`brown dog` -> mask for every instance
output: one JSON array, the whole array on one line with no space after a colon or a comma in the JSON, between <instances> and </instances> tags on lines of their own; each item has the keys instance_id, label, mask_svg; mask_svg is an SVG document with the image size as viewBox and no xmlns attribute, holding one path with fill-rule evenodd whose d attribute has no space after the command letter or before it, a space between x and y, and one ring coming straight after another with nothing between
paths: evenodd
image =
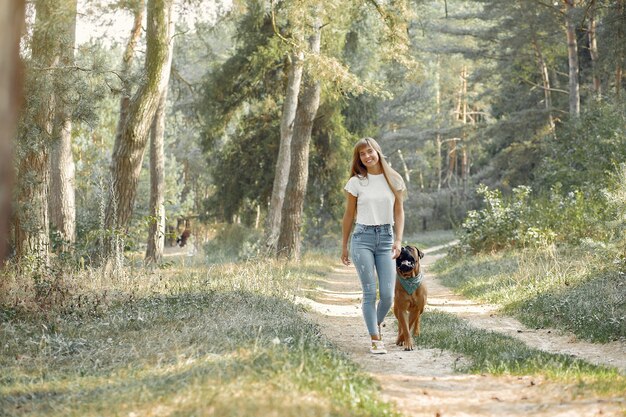
<instances>
[{"instance_id":1,"label":"brown dog","mask_svg":"<svg viewBox=\"0 0 626 417\"><path fill-rule=\"evenodd\" d=\"M420 260L425 255L419 249L413 246L402 247L400 255L396 259L396 265L397 277L395 287L394 314L398 321L398 337L396 341L396 345L404 347L406 351L413 350L413 336L418 336L420 333L420 317L424 310L427 298L427 291L426 287L422 281L423 276L420 265Z\"/></svg>"}]
</instances>

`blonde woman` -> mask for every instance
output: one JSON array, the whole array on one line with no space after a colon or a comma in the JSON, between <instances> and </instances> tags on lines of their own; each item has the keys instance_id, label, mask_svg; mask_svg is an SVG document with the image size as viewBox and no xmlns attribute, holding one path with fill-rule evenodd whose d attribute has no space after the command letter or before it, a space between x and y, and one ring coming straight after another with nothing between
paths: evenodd
<instances>
[{"instance_id":1,"label":"blonde woman","mask_svg":"<svg viewBox=\"0 0 626 417\"><path fill-rule=\"evenodd\" d=\"M347 198L347 202L342 224L342 252L341 259L344 265L351 265L348 248L350 239L350 253L360 279L363 293L362 302L363 317L371 338L370 352L376 354L387 353L381 337L380 328L383 321L392 306L395 282L395 258L400 254L404 223L403 199L407 189L402 178L386 161L379 145L374 139L365 137L359 140L354 147L351 170L351 177L345 187ZM378 287L380 300L376 305ZM354 224L354 228L351 239L349 238Z\"/></svg>"}]
</instances>

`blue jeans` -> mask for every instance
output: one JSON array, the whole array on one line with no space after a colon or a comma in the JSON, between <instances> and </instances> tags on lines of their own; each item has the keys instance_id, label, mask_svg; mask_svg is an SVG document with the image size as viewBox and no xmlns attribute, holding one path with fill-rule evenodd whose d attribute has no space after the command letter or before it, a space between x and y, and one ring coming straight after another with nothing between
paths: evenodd
<instances>
[{"instance_id":1,"label":"blue jeans","mask_svg":"<svg viewBox=\"0 0 626 417\"><path fill-rule=\"evenodd\" d=\"M393 230L391 224L369 226L356 223L350 245L352 259L360 279L363 292L362 309L365 322L370 335L374 336L379 335L378 326L382 322L392 306L395 282L395 262L392 258ZM380 296L380 301L376 306L377 292L377 279Z\"/></svg>"}]
</instances>

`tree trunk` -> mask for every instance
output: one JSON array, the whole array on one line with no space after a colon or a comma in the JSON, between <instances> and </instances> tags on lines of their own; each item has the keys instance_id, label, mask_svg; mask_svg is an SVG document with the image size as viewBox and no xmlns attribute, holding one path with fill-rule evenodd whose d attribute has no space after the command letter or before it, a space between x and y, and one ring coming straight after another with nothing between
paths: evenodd
<instances>
[{"instance_id":1,"label":"tree trunk","mask_svg":"<svg viewBox=\"0 0 626 417\"><path fill-rule=\"evenodd\" d=\"M619 101L621 93L621 89L623 77L623 68L625 56L624 55L624 43L626 40L624 34L624 24L618 24L617 33L617 37L618 53L615 74L615 89L616 97ZM618 9L618 14L617 18L618 22L626 21L626 0L619 0Z\"/></svg>"},{"instance_id":2,"label":"tree trunk","mask_svg":"<svg viewBox=\"0 0 626 417\"><path fill-rule=\"evenodd\" d=\"M145 259L146 263L153 263L158 264L162 261L165 239L165 219L164 196L165 189L164 164L165 159L164 152L164 141L167 92L167 87L162 93L152 126L151 131L150 154L150 177L151 183L150 208L151 219L149 229L147 247ZM169 32L170 42L169 40L168 66L171 70L171 63L173 55L173 40L172 36L174 32L173 22L171 19ZM170 74L168 72L167 77L169 81Z\"/></svg>"},{"instance_id":3,"label":"tree trunk","mask_svg":"<svg viewBox=\"0 0 626 417\"><path fill-rule=\"evenodd\" d=\"M462 70L461 79L462 84L461 91L461 102L462 102L460 119L464 127L461 138L462 143L461 150L461 174L463 194L464 200L466 200L468 196L469 166L469 146L467 138L466 128L468 116L467 91L467 77L468 75L466 66L463 66Z\"/></svg>"},{"instance_id":4,"label":"tree trunk","mask_svg":"<svg viewBox=\"0 0 626 417\"><path fill-rule=\"evenodd\" d=\"M123 126L121 135L116 141L112 158L112 194L109 199L106 212L105 227L117 233L125 232L131 217L143 158L151 125L159 103L160 98L167 86L170 68L168 56L170 36L169 31L172 0L149 0L147 14L147 46L145 62L145 78L129 104L127 117ZM111 253L111 245L106 245L104 249L107 256Z\"/></svg>"},{"instance_id":5,"label":"tree trunk","mask_svg":"<svg viewBox=\"0 0 626 417\"><path fill-rule=\"evenodd\" d=\"M122 143L122 136L128 113L128 108L131 97L131 85L130 78L132 63L134 59L135 48L141 36L142 30L142 22L144 14L144 0L140 0L136 5L134 12L134 21L130 36L123 55L121 72L122 88L120 102L120 115L117 123L115 146ZM114 153L117 151L114 148Z\"/></svg>"},{"instance_id":6,"label":"tree trunk","mask_svg":"<svg viewBox=\"0 0 626 417\"><path fill-rule=\"evenodd\" d=\"M75 239L75 221L76 217L75 200L75 167L71 144L71 109L61 100L57 100L56 104L50 158L50 219L51 225L58 234L61 244L58 249L62 252L71 251ZM60 65L64 67L74 66L74 51L76 24L77 0L70 0L61 3L63 14L57 17L61 20L58 35L59 42L57 51Z\"/></svg>"},{"instance_id":7,"label":"tree trunk","mask_svg":"<svg viewBox=\"0 0 626 417\"><path fill-rule=\"evenodd\" d=\"M544 94L544 106L548 114L548 122L552 136L556 135L555 123L552 112L551 87L548 68L538 43L533 32L532 37L532 43L537 63L542 79Z\"/></svg>"},{"instance_id":8,"label":"tree trunk","mask_svg":"<svg viewBox=\"0 0 626 417\"><path fill-rule=\"evenodd\" d=\"M410 172L403 155L402 151L398 148L397 152L402 165L404 174L405 180L408 184L410 181Z\"/></svg>"},{"instance_id":9,"label":"tree trunk","mask_svg":"<svg viewBox=\"0 0 626 417\"><path fill-rule=\"evenodd\" d=\"M281 225L277 248L278 256L299 260L301 243L300 235L304 202L307 187L308 171L309 147L314 119L318 110L320 99L321 86L320 82L309 75L305 81L303 90L298 103L294 125L293 137L291 147L291 160L288 184L286 190L286 197L283 204ZM321 25L318 24L313 35L309 38L310 51L314 54L319 54L321 38Z\"/></svg>"},{"instance_id":10,"label":"tree trunk","mask_svg":"<svg viewBox=\"0 0 626 417\"><path fill-rule=\"evenodd\" d=\"M566 29L568 52L569 78L569 113L571 117L578 118L580 114L579 70L578 51L575 22L575 0L563 0L566 7Z\"/></svg>"},{"instance_id":11,"label":"tree trunk","mask_svg":"<svg viewBox=\"0 0 626 417\"><path fill-rule=\"evenodd\" d=\"M293 54L291 63L288 74L288 82L282 112L280 130L280 142L270 204L268 212L266 235L266 243L271 253L276 253L276 247L281 227L281 214L289 177L290 164L291 158L291 147L294 125L303 70L303 54L299 52Z\"/></svg>"},{"instance_id":12,"label":"tree trunk","mask_svg":"<svg viewBox=\"0 0 626 417\"><path fill-rule=\"evenodd\" d=\"M19 52L20 38L24 23L24 0L0 2L0 126L3 126L0 130L0 268L3 266L8 252L9 233L11 214L11 202L14 177L13 168L13 144L18 112L21 102L22 70Z\"/></svg>"},{"instance_id":13,"label":"tree trunk","mask_svg":"<svg viewBox=\"0 0 626 417\"><path fill-rule=\"evenodd\" d=\"M55 105L53 91L53 72L45 69L54 67L57 63L56 49L57 29L51 16L62 6L48 0L37 0L35 4L35 21L32 42L32 64L27 85L29 90L27 94L38 103L29 115L20 134L19 143L21 150L21 156L18 165L18 172L15 225L15 247L18 260L32 259L37 270L43 271L49 263L49 248L50 244L49 233L48 201L49 179L49 148L52 135L53 118Z\"/></svg>"},{"instance_id":14,"label":"tree trunk","mask_svg":"<svg viewBox=\"0 0 626 417\"><path fill-rule=\"evenodd\" d=\"M589 50L592 62L593 90L596 99L601 100L601 83L598 66L599 54L597 45L596 26L595 13L596 15L595 7L595 3L590 9L588 21L588 34Z\"/></svg>"},{"instance_id":15,"label":"tree trunk","mask_svg":"<svg viewBox=\"0 0 626 417\"><path fill-rule=\"evenodd\" d=\"M150 215L147 246L145 258L145 262L158 264L162 260L164 246L165 228L164 189L164 139L166 93L164 93L160 100L158 109L155 115L151 129L150 154L150 181L151 185L150 194L150 201L149 205Z\"/></svg>"},{"instance_id":16,"label":"tree trunk","mask_svg":"<svg viewBox=\"0 0 626 417\"><path fill-rule=\"evenodd\" d=\"M436 163L437 173L437 190L441 190L442 180L442 143L440 130L441 128L441 104L440 81L440 67L439 56L436 62L435 86L436 108L436 124L437 130L436 139L437 159Z\"/></svg>"}]
</instances>

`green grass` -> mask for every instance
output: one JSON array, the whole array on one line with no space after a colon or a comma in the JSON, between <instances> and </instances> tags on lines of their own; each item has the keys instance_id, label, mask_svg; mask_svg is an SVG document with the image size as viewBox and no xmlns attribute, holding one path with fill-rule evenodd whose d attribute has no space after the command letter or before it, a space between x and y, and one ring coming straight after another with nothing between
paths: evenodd
<instances>
[{"instance_id":1,"label":"green grass","mask_svg":"<svg viewBox=\"0 0 626 417\"><path fill-rule=\"evenodd\" d=\"M395 415L391 406L378 400L378 386L353 363L321 337L317 327L305 319L301 309L291 302L304 278L312 274L323 274L327 266L317 257L293 266L268 260L210 266L191 265L183 272L170 269L148 271L136 269L133 275L114 276L92 271L81 276L67 277L58 286L71 289L45 315L36 310L40 301L29 301L26 297L32 289L25 286L14 288L23 298L24 304L4 309L0 329L0 415L45 415L84 416L101 415L208 415L231 416L260 415L300 416L380 416Z\"/></svg>"},{"instance_id":2,"label":"green grass","mask_svg":"<svg viewBox=\"0 0 626 417\"><path fill-rule=\"evenodd\" d=\"M563 249L524 250L485 255L463 256L448 256L437 264L434 269L445 284L468 297L502 305L505 312L516 317L529 327L552 327L572 332L582 339L598 342L626 339L626 282L624 272L599 253L583 248L561 248Z\"/></svg>"},{"instance_id":3,"label":"green grass","mask_svg":"<svg viewBox=\"0 0 626 417\"><path fill-rule=\"evenodd\" d=\"M456 370L460 372L523 375L538 375L569 384L573 383L583 392L590 391L607 395L622 395L626 390L626 376L620 375L617 370L591 364L567 355L549 353L529 347L522 342L512 337L472 327L469 323L451 314L442 312L427 312L422 316L421 335L415 339L417 345L451 351L463 356L463 360Z\"/></svg>"},{"instance_id":4,"label":"green grass","mask_svg":"<svg viewBox=\"0 0 626 417\"><path fill-rule=\"evenodd\" d=\"M438 231L431 231L421 232L414 234L410 234L404 237L403 245L404 244L414 245L421 249L425 249L445 244L456 239L453 230L440 230Z\"/></svg>"}]
</instances>

